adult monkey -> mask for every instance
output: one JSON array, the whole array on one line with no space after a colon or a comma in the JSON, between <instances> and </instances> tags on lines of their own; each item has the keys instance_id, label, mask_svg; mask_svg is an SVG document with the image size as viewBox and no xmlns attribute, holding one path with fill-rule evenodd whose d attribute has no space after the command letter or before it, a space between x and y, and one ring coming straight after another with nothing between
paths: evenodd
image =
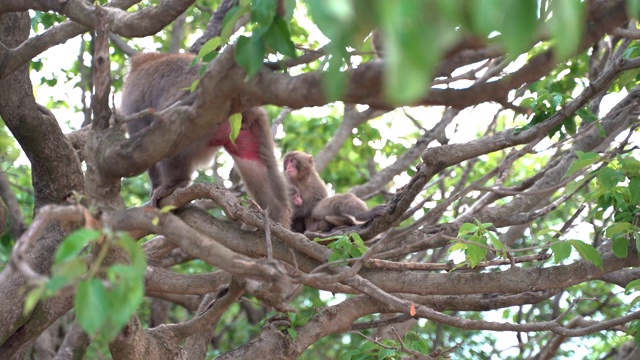
<instances>
[{"instance_id":1,"label":"adult monkey","mask_svg":"<svg viewBox=\"0 0 640 360\"><path fill-rule=\"evenodd\" d=\"M293 211L291 223L291 230L298 232L303 233L307 228L311 213L315 207L320 201L328 196L326 185L317 172L314 167L313 156L299 151L294 151L286 154L283 163L285 176L288 182L293 189L293 193L290 192L290 200Z\"/></svg>"},{"instance_id":2,"label":"adult monkey","mask_svg":"<svg viewBox=\"0 0 640 360\"><path fill-rule=\"evenodd\" d=\"M269 207L269 217L289 228L291 214L285 182L274 155L274 144L270 134L268 118L264 110L260 108L252 108L242 112L242 126L238 136L233 143L229 137L231 130L228 120L213 127L200 138L176 154L153 165L148 171L152 186L152 203L156 205L158 200L171 194L176 188L185 186L190 182L192 174L199 165L206 164L220 147L224 147L233 159L248 191L262 208ZM121 107L122 114L129 115L151 108L158 112L173 104L188 93L186 89L199 77L199 66L192 66L194 54L176 54L148 53L136 55L130 59L130 69L124 84ZM127 124L129 135L134 136L149 126L154 120L154 114L148 114Z\"/></svg>"}]
</instances>

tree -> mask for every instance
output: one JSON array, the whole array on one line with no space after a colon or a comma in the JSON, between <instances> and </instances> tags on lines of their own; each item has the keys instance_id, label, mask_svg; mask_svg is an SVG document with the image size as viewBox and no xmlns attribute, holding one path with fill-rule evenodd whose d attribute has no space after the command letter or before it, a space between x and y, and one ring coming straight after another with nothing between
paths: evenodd
<instances>
[{"instance_id":1,"label":"tree","mask_svg":"<svg viewBox=\"0 0 640 360\"><path fill-rule=\"evenodd\" d=\"M111 358L115 359L212 358L421 358L569 358L577 354L594 358L636 359L638 323L640 168L638 147L639 55L638 1L510 0L480 1L239 1L177 0L104 2L24 0L0 3L0 101L2 164L0 178L2 247L0 289L0 358ZM230 162L223 155L191 185L162 200L160 209L143 204L149 191L144 173L154 163L181 150L195 132L226 120L217 109L240 109L264 105L272 116L279 151L303 150L315 155L316 168L336 193L350 192L374 205L386 204L386 211L369 222L323 234L296 234L273 221L239 194L241 186L223 181ZM125 137L122 117L113 112L112 92L119 95L128 57L141 50L178 51L194 52L205 65L189 99L157 114L164 121L142 136ZM66 89L68 82L38 73L50 59L39 57L45 50L80 36L80 53L63 70L82 94L79 102L35 101L34 88ZM72 104L82 120L68 124L51 111ZM20 165L20 151L28 158L28 166Z\"/></svg>"}]
</instances>

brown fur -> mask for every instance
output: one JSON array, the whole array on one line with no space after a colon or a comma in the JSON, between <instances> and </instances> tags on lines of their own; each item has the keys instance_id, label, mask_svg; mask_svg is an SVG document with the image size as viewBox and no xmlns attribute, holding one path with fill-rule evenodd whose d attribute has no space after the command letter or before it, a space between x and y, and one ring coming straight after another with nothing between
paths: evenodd
<instances>
[{"instance_id":1,"label":"brown fur","mask_svg":"<svg viewBox=\"0 0 640 360\"><path fill-rule=\"evenodd\" d=\"M326 185L315 170L312 156L303 152L294 151L286 154L284 158L284 170L285 176L290 186L296 189L293 195L290 194L290 201L293 209L292 220L292 230L302 233L306 230L306 224L316 204L328 196Z\"/></svg>"},{"instance_id":2,"label":"brown fur","mask_svg":"<svg viewBox=\"0 0 640 360\"><path fill-rule=\"evenodd\" d=\"M262 208L270 208L270 217L288 227L291 214L288 202L285 182L274 155L274 144L270 134L269 123L266 112L260 108L252 108L242 112L242 129L234 144L229 141L230 127L228 121L213 128L199 139L176 154L153 165L149 170L152 187L152 200L155 204L160 199L169 195L178 187L186 186L190 182L192 173L203 163L208 162L216 151L222 146L231 154L248 191ZM130 70L125 82L122 99L121 109L122 115L130 115L152 107L156 111L162 110L173 104L188 93L186 89L199 77L199 66L191 66L194 56L189 54L173 54L149 53L133 56L130 62ZM154 121L154 115L148 115L127 124L130 137L142 131Z\"/></svg>"},{"instance_id":3,"label":"brown fur","mask_svg":"<svg viewBox=\"0 0 640 360\"><path fill-rule=\"evenodd\" d=\"M379 29L376 29L372 32L371 37L371 44L376 58L380 59L381 57L382 59L383 50L382 41L382 37Z\"/></svg>"},{"instance_id":4,"label":"brown fur","mask_svg":"<svg viewBox=\"0 0 640 360\"><path fill-rule=\"evenodd\" d=\"M369 210L365 202L350 193L338 194L324 199L317 204L312 213L307 224L307 231L318 232L328 232L339 226L352 226L364 223L383 213L386 209L385 205L378 206Z\"/></svg>"}]
</instances>

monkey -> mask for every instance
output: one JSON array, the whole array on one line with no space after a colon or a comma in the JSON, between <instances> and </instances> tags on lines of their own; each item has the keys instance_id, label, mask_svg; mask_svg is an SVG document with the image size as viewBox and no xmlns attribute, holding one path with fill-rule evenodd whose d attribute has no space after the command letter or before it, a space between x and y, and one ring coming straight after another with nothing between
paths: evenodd
<instances>
[{"instance_id":1,"label":"monkey","mask_svg":"<svg viewBox=\"0 0 640 360\"><path fill-rule=\"evenodd\" d=\"M303 152L297 151L286 153L283 163L285 177L290 186L296 189L296 193L289 196L293 211L291 225L291 230L302 233L306 230L306 223L317 203L328 196L328 192L325 184L315 169L312 156Z\"/></svg>"},{"instance_id":2,"label":"monkey","mask_svg":"<svg viewBox=\"0 0 640 360\"><path fill-rule=\"evenodd\" d=\"M198 166L208 163L217 150L222 146L231 155L249 193L262 208L269 207L269 217L289 228L291 214L285 181L274 154L274 144L270 134L269 121L266 112L259 106L242 111L242 123L240 132L233 143L230 139L231 127L228 121L213 127L200 138L171 157L161 160L148 169L152 190L151 201L155 206L160 199L171 194L176 188L186 186L191 180L191 176ZM185 54L146 53L133 56L130 61L130 68L124 84L121 106L121 113L126 116L148 109L159 111L168 107L189 93L186 89L199 77L199 66L192 66L195 55ZM127 129L130 137L142 132L154 122L154 115L150 114L127 123Z\"/></svg>"},{"instance_id":3,"label":"monkey","mask_svg":"<svg viewBox=\"0 0 640 360\"><path fill-rule=\"evenodd\" d=\"M303 204L303 200L297 188L291 185L289 187L289 193L290 201L292 206L297 207L301 206Z\"/></svg>"},{"instance_id":4,"label":"monkey","mask_svg":"<svg viewBox=\"0 0 640 360\"><path fill-rule=\"evenodd\" d=\"M372 209L368 208L365 202L350 193L344 194L337 194L322 200L314 208L307 224L307 231L314 232L328 232L339 226L352 226L362 224L385 212L387 207L384 205L377 206Z\"/></svg>"}]
</instances>

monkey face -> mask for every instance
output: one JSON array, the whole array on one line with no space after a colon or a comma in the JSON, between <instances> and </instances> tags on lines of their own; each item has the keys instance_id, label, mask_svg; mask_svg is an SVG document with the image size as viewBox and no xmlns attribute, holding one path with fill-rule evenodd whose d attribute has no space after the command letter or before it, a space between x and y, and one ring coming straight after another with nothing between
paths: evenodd
<instances>
[{"instance_id":1,"label":"monkey face","mask_svg":"<svg viewBox=\"0 0 640 360\"><path fill-rule=\"evenodd\" d=\"M299 171L299 167L300 165L298 161L298 160L293 157L287 157L284 161L284 171L286 175L289 179L296 179Z\"/></svg>"}]
</instances>

